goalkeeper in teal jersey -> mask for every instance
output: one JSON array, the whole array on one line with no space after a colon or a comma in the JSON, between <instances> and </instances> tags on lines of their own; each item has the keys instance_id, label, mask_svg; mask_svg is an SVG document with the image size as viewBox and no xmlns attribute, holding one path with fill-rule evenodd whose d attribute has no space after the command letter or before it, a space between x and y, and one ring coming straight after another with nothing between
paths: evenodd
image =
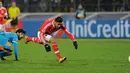
<instances>
[{"instance_id":1,"label":"goalkeeper in teal jersey","mask_svg":"<svg viewBox=\"0 0 130 73\"><path fill-rule=\"evenodd\" d=\"M3 56L4 57L5 56L9 56L12 51L11 48L12 47L7 44L8 42L12 44L14 47L14 51L15 59L18 60L18 40L20 40L25 37L25 31L23 29L19 29L15 32L17 33L9 32L0 32L0 47L1 45L0 54L1 60L4 60ZM2 50L2 48L3 48L3 49Z\"/></svg>"}]
</instances>

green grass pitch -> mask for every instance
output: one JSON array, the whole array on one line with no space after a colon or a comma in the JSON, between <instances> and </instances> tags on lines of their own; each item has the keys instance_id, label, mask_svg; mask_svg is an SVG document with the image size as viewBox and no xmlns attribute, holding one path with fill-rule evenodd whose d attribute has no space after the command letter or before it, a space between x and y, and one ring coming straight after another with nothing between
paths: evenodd
<instances>
[{"instance_id":1,"label":"green grass pitch","mask_svg":"<svg viewBox=\"0 0 130 73\"><path fill-rule=\"evenodd\" d=\"M76 51L73 47L72 42L68 39L57 39L58 47L59 45L61 55L67 57L67 59L64 63L60 64L59 64L55 55L53 52L53 50L50 52L45 52L44 46L42 45L36 44L31 42L28 44L27 45L22 41L19 42L19 61L14 61L14 55L10 56L11 57L6 57L7 60L5 61L0 61L0 73L130 73L130 62L128 62L128 57L130 54L130 40L128 39L77 39L79 47Z\"/></svg>"}]
</instances>

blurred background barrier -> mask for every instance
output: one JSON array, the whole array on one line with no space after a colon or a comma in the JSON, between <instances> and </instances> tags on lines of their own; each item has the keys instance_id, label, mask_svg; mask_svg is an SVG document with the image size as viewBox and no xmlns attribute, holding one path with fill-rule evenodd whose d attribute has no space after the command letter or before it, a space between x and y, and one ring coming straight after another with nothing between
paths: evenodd
<instances>
[{"instance_id":1,"label":"blurred background barrier","mask_svg":"<svg viewBox=\"0 0 130 73\"><path fill-rule=\"evenodd\" d=\"M27 31L27 35L31 36L35 36L35 37L37 36L37 32L39 28L43 23L45 20L59 15L62 17L63 17L65 26L69 29L69 31L73 33L75 37L80 38L130 38L130 22L129 18L130 18L129 12L115 12L117 13L113 12L90 12L85 14L88 16L84 19L83 20L79 20L75 18L75 14L73 13L22 13L20 17L19 15L19 19L23 21L21 22L23 26L23 28ZM67 38L67 36L65 34L61 37L66 38Z\"/></svg>"},{"instance_id":2,"label":"blurred background barrier","mask_svg":"<svg viewBox=\"0 0 130 73\"><path fill-rule=\"evenodd\" d=\"M21 15L19 17L20 20L46 20L53 17L57 16L61 16L64 20L129 20L130 18L130 12L86 12L86 17L83 19L76 19L75 13L21 13Z\"/></svg>"},{"instance_id":3,"label":"blurred background barrier","mask_svg":"<svg viewBox=\"0 0 130 73\"><path fill-rule=\"evenodd\" d=\"M65 20L64 22L66 27L70 30L69 31L73 33L75 37L80 38L130 38L130 20ZM35 37L37 36L37 32L39 28L42 24L45 21L35 20L27 20L23 21L23 26L24 30L28 31L27 32L27 35L31 36L35 36ZM64 35L61 37L68 38L66 37L68 36Z\"/></svg>"},{"instance_id":4,"label":"blurred background barrier","mask_svg":"<svg viewBox=\"0 0 130 73\"><path fill-rule=\"evenodd\" d=\"M84 11L91 12L109 12L107 11L111 12L126 11L130 11L130 0L2 0L4 5L4 6L8 7L11 6L11 1L16 1L16 2L18 6L19 8L20 6L21 12L73 12L77 10L80 5L82 5L82 7L86 10Z\"/></svg>"},{"instance_id":5,"label":"blurred background barrier","mask_svg":"<svg viewBox=\"0 0 130 73\"><path fill-rule=\"evenodd\" d=\"M3 6L7 8L7 11L10 6L11 6L11 2L14 1L16 2L18 7L20 8L21 13L22 14L18 15L19 22L18 24L19 26L17 27L25 29L27 31L27 35L32 36L36 36L39 28L43 23L46 20L57 16L61 16L64 20L64 22L67 28L78 38L130 38L130 27L129 23L130 17L130 0L0 0L3 2ZM10 31L10 25L7 25L6 27L7 31ZM66 35L61 36L65 38L66 38Z\"/></svg>"}]
</instances>

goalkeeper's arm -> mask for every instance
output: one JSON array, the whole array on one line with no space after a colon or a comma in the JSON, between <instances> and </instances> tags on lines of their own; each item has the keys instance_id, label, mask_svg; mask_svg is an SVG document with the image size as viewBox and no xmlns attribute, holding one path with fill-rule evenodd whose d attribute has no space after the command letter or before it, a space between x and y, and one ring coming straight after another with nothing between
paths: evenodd
<instances>
[{"instance_id":1,"label":"goalkeeper's arm","mask_svg":"<svg viewBox=\"0 0 130 73\"><path fill-rule=\"evenodd\" d=\"M18 43L15 41L13 41L14 51L14 53L16 61L18 60Z\"/></svg>"}]
</instances>

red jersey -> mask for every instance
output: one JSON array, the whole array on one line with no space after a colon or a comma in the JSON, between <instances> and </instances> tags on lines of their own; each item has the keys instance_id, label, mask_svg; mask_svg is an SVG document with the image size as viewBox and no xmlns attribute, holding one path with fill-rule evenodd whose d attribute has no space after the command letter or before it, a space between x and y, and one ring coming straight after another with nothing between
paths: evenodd
<instances>
[{"instance_id":1,"label":"red jersey","mask_svg":"<svg viewBox=\"0 0 130 73\"><path fill-rule=\"evenodd\" d=\"M7 12L6 8L2 7L0 9L0 24L3 24L4 22L4 17L7 16Z\"/></svg>"},{"instance_id":2,"label":"red jersey","mask_svg":"<svg viewBox=\"0 0 130 73\"><path fill-rule=\"evenodd\" d=\"M63 24L60 28L56 28L54 25L54 20L48 20L44 22L40 28L39 31L43 33L44 34L52 34L52 33L57 31L61 29L66 33L71 40L75 40L74 36L68 31L64 25Z\"/></svg>"}]
</instances>

